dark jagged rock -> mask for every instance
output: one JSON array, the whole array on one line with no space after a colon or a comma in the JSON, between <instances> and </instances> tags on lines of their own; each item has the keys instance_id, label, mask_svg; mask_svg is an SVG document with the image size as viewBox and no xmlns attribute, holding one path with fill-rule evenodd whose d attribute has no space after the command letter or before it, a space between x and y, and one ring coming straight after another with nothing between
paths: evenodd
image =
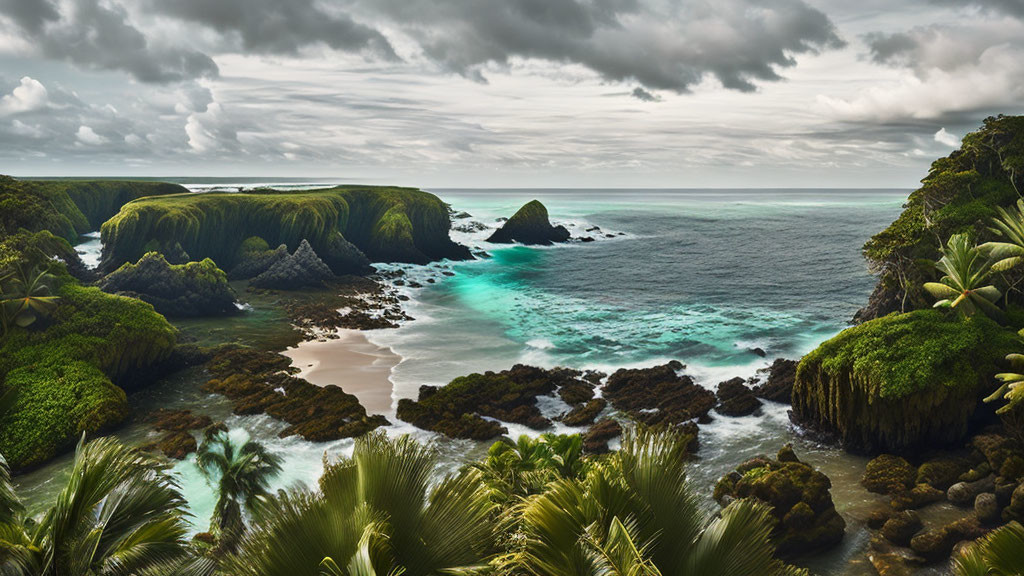
<instances>
[{"instance_id":1,"label":"dark jagged rock","mask_svg":"<svg viewBox=\"0 0 1024 576\"><path fill-rule=\"evenodd\" d=\"M775 360L770 367L763 369L759 371L766 380L753 388L753 392L756 396L764 399L787 404L790 403L798 362L781 358Z\"/></svg>"},{"instance_id":2,"label":"dark jagged rock","mask_svg":"<svg viewBox=\"0 0 1024 576\"><path fill-rule=\"evenodd\" d=\"M270 249L263 239L256 237L252 237L244 242L239 252L238 261L228 274L230 280L246 280L256 277L270 269L275 264L288 258L289 254L286 245L282 244L275 249Z\"/></svg>"},{"instance_id":3,"label":"dark jagged rock","mask_svg":"<svg viewBox=\"0 0 1024 576\"><path fill-rule=\"evenodd\" d=\"M220 393L232 400L235 414L266 414L290 424L280 433L281 437L298 435L309 441L319 442L358 436L388 423L385 417L377 415L369 416L356 397L333 385L319 387L292 375L297 370L290 365L290 359L279 354L241 348L220 353L206 365L213 378L202 387L206 391Z\"/></svg>"},{"instance_id":4,"label":"dark jagged rock","mask_svg":"<svg viewBox=\"0 0 1024 576\"><path fill-rule=\"evenodd\" d=\"M228 283L226 275L210 259L179 265L170 264L161 254L151 252L146 254L135 264L127 263L101 280L99 287L106 292L134 297L149 303L160 313L167 316L184 317L211 316L237 313L236 295Z\"/></svg>"},{"instance_id":5,"label":"dark jagged rock","mask_svg":"<svg viewBox=\"0 0 1024 576\"><path fill-rule=\"evenodd\" d=\"M602 398L595 398L584 403L578 404L569 412L560 419L566 426L580 426L592 424L597 416L603 411L608 403Z\"/></svg>"},{"instance_id":6,"label":"dark jagged rock","mask_svg":"<svg viewBox=\"0 0 1024 576\"><path fill-rule=\"evenodd\" d=\"M650 426L665 424L678 424L695 419L706 422L709 411L718 403L714 394L698 385L688 376L677 374L684 366L678 362L674 361L664 365L642 369L621 369L610 375L604 388L604 396L617 409L630 415L633 419Z\"/></svg>"},{"instance_id":7,"label":"dark jagged rock","mask_svg":"<svg viewBox=\"0 0 1024 576\"><path fill-rule=\"evenodd\" d=\"M561 226L552 226L549 220L547 208L539 201L533 200L522 207L499 229L486 240L493 243L510 243L517 242L530 245L549 245L556 242L566 242L570 236L569 231Z\"/></svg>"},{"instance_id":8,"label":"dark jagged rock","mask_svg":"<svg viewBox=\"0 0 1024 576\"><path fill-rule=\"evenodd\" d=\"M745 385L743 378L734 378L734 379L720 383L716 393L719 401L716 411L727 416L747 416L756 412L761 408L761 403Z\"/></svg>"},{"instance_id":9,"label":"dark jagged rock","mask_svg":"<svg viewBox=\"0 0 1024 576\"><path fill-rule=\"evenodd\" d=\"M581 379L582 372L561 368L548 370L524 365L515 365L510 370L469 375L455 379L442 388L422 387L417 400L401 399L396 410L399 418L423 429L435 431L453 438L491 439L508 432L503 425L487 418L522 424L535 429L544 429L551 426L551 422L542 415L536 404L538 396L549 395L564 387L593 386Z\"/></svg>"},{"instance_id":10,"label":"dark jagged rock","mask_svg":"<svg viewBox=\"0 0 1024 576\"><path fill-rule=\"evenodd\" d=\"M587 433L583 436L584 450L589 453L594 454L601 454L609 452L608 442L622 434L622 426L616 421L610 418L604 418L593 425Z\"/></svg>"},{"instance_id":11,"label":"dark jagged rock","mask_svg":"<svg viewBox=\"0 0 1024 576\"><path fill-rule=\"evenodd\" d=\"M834 546L842 540L846 523L836 510L830 493L831 483L828 477L807 464L798 460L790 447L773 460L765 457L749 460L720 480L715 487L714 498L721 505L726 505L734 498L752 498L768 504L777 523L772 533L779 555L786 556Z\"/></svg>"},{"instance_id":12,"label":"dark jagged rock","mask_svg":"<svg viewBox=\"0 0 1024 576\"><path fill-rule=\"evenodd\" d=\"M328 281L334 278L333 272L317 255L307 241L303 240L294 253L275 263L269 268L251 281L251 285L258 288L292 290L308 287L321 287Z\"/></svg>"}]
</instances>

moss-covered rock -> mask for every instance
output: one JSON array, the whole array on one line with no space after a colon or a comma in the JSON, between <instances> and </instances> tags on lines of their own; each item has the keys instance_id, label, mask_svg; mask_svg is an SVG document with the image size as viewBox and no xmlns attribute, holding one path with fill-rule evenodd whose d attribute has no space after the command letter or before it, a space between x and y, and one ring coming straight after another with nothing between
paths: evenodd
<instances>
[{"instance_id":1,"label":"moss-covered rock","mask_svg":"<svg viewBox=\"0 0 1024 576\"><path fill-rule=\"evenodd\" d=\"M110 269L140 257L151 241L162 251L176 243L193 258L210 258L229 270L239 264L242 244L255 235L271 246L284 245L294 250L305 239L335 274L360 274L367 271L365 254L371 261L423 263L444 258L469 259L469 250L449 239L450 220L444 203L432 194L409 188L344 186L329 189L294 192L263 190L244 193L214 193L175 195L137 200L126 205L102 227L104 250L102 268Z\"/></svg>"},{"instance_id":2,"label":"moss-covered rock","mask_svg":"<svg viewBox=\"0 0 1024 576\"><path fill-rule=\"evenodd\" d=\"M1018 336L981 315L964 320L937 310L925 310L904 314L895 314L848 329L807 355L799 365L793 391L793 413L798 421L836 434L847 449L864 452L888 451L901 452L948 445L962 440L969 431L981 397L992 388L992 375L997 372L1004 356L1022 346Z\"/></svg>"},{"instance_id":3,"label":"moss-covered rock","mask_svg":"<svg viewBox=\"0 0 1024 576\"><path fill-rule=\"evenodd\" d=\"M488 242L497 243L511 243L516 242L529 245L549 245L556 242L566 242L571 235L563 226L551 226L546 208L539 200L532 200L523 206L507 221L487 239Z\"/></svg>"},{"instance_id":4,"label":"moss-covered rock","mask_svg":"<svg viewBox=\"0 0 1024 576\"><path fill-rule=\"evenodd\" d=\"M960 541L976 539L983 535L985 530L981 527L979 521L973 515L952 522L943 526L924 531L913 537L910 542L911 549L920 556L931 562L936 562L948 558L954 547Z\"/></svg>"},{"instance_id":5,"label":"moss-covered rock","mask_svg":"<svg viewBox=\"0 0 1024 576\"><path fill-rule=\"evenodd\" d=\"M830 493L831 483L828 477L811 466L798 460L790 448L774 459L763 457L750 460L720 480L715 487L714 497L723 507L736 498L753 498L771 506L773 516L777 522L772 533L779 555L787 556L833 546L841 542L845 529L845 522L836 510Z\"/></svg>"},{"instance_id":6,"label":"moss-covered rock","mask_svg":"<svg viewBox=\"0 0 1024 576\"><path fill-rule=\"evenodd\" d=\"M88 288L69 281L57 291L62 300L44 330L16 330L0 341L0 379L3 389L18 388L17 400L12 410L0 418L0 450L15 470L33 467L72 447L82 433L93 434L109 430L125 420L129 412L124 387L133 388L146 379L147 370L171 357L176 341L176 331L150 305L138 300L105 294L96 288Z\"/></svg>"},{"instance_id":7,"label":"moss-covered rock","mask_svg":"<svg viewBox=\"0 0 1024 576\"><path fill-rule=\"evenodd\" d=\"M865 473L861 480L861 484L870 492L887 495L892 495L905 492L915 485L916 471L914 467L903 458L888 454L883 454L869 461L866 466Z\"/></svg>"},{"instance_id":8,"label":"moss-covered rock","mask_svg":"<svg viewBox=\"0 0 1024 576\"><path fill-rule=\"evenodd\" d=\"M226 274L210 259L173 266L160 253L150 252L145 255L135 264L127 263L102 279L99 285L104 291L137 298L151 304L158 312L167 316L182 317L215 316L237 313L235 293L228 282Z\"/></svg>"},{"instance_id":9,"label":"moss-covered rock","mask_svg":"<svg viewBox=\"0 0 1024 576\"><path fill-rule=\"evenodd\" d=\"M602 398L596 398L585 402L578 404L569 412L560 418L562 423L568 426L580 426L592 424L596 418L604 409L607 405L607 401Z\"/></svg>"},{"instance_id":10,"label":"moss-covered rock","mask_svg":"<svg viewBox=\"0 0 1024 576\"><path fill-rule=\"evenodd\" d=\"M453 438L491 439L507 432L505 427L489 418L522 424L535 429L546 429L552 422L542 415L536 404L538 397L554 393L563 386L593 385L581 379L582 372L557 368L549 370L516 364L512 369L500 372L488 372L460 377L441 388L422 386L417 400L401 399L396 410L399 418L421 428L438 432Z\"/></svg>"},{"instance_id":11,"label":"moss-covered rock","mask_svg":"<svg viewBox=\"0 0 1024 576\"><path fill-rule=\"evenodd\" d=\"M911 510L907 510L894 515L882 526L881 531L882 535L892 543L901 546L908 546L913 536L921 530L924 525L917 513Z\"/></svg>"},{"instance_id":12,"label":"moss-covered rock","mask_svg":"<svg viewBox=\"0 0 1024 576\"><path fill-rule=\"evenodd\" d=\"M969 458L956 455L949 455L930 459L919 466L916 475L916 483L924 483L940 490L946 490L955 483L959 481L960 477L972 468L972 464Z\"/></svg>"}]
</instances>

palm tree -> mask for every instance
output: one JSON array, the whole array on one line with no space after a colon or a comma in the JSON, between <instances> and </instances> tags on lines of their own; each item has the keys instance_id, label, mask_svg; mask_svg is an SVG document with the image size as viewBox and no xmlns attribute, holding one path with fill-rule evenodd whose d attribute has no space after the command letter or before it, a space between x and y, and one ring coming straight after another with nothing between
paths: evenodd
<instances>
[{"instance_id":1,"label":"palm tree","mask_svg":"<svg viewBox=\"0 0 1024 576\"><path fill-rule=\"evenodd\" d=\"M993 260L992 270L996 272L1005 272L1024 264L1024 199L1017 200L1016 207L1008 210L1002 207L996 207L997 217L993 218L992 232L1005 239L1005 241L984 243L978 248Z\"/></svg>"},{"instance_id":2,"label":"palm tree","mask_svg":"<svg viewBox=\"0 0 1024 576\"><path fill-rule=\"evenodd\" d=\"M23 508L15 493L12 482L9 468L5 459L0 454L0 526L13 524L17 521L21 512L23 512Z\"/></svg>"},{"instance_id":3,"label":"palm tree","mask_svg":"<svg viewBox=\"0 0 1024 576\"><path fill-rule=\"evenodd\" d=\"M484 461L471 465L482 473L484 481L492 490L492 497L500 504L516 498L540 492L547 483L560 479L578 479L584 471L584 462L582 458L582 437L578 435L558 435L549 433L534 439L522 434L516 442L508 438L502 438L491 446Z\"/></svg>"},{"instance_id":4,"label":"palm tree","mask_svg":"<svg viewBox=\"0 0 1024 576\"><path fill-rule=\"evenodd\" d=\"M1017 522L1012 522L984 536L976 542L954 561L956 576L1019 576L1024 573L1024 526Z\"/></svg>"},{"instance_id":5,"label":"palm tree","mask_svg":"<svg viewBox=\"0 0 1024 576\"><path fill-rule=\"evenodd\" d=\"M326 466L317 493L295 490L271 498L257 514L257 522L241 543L237 555L227 558L223 570L234 576L289 576L293 574L320 574L351 576L380 575L428 576L482 565L490 555L493 527L490 520L493 507L482 484L480 472L470 468L436 481L437 456L434 447L421 445L407 436L390 441L384 433L376 432L357 439L352 457Z\"/></svg>"},{"instance_id":6,"label":"palm tree","mask_svg":"<svg viewBox=\"0 0 1024 576\"><path fill-rule=\"evenodd\" d=\"M931 295L939 300L935 303L935 307L948 307L958 310L965 316L972 316L979 308L988 315L997 318L1002 317L1002 312L995 304L1001 296L1000 291L988 283L991 267L990 261L984 257L979 249L972 244L967 234L957 234L950 237L945 248L941 249L942 257L936 264L937 268L946 275L937 283L933 282L925 283L924 287Z\"/></svg>"},{"instance_id":7,"label":"palm tree","mask_svg":"<svg viewBox=\"0 0 1024 576\"><path fill-rule=\"evenodd\" d=\"M1014 372L1000 373L995 376L1002 384L994 393L984 399L985 402L992 402L1002 398L1006 400L1006 404L997 410L997 414L1005 414L1024 401L1024 373L1024 354L1009 354L1006 358Z\"/></svg>"},{"instance_id":8,"label":"palm tree","mask_svg":"<svg viewBox=\"0 0 1024 576\"><path fill-rule=\"evenodd\" d=\"M57 308L59 297L51 295L53 287L56 283L56 277L44 269L35 269L26 274L23 269L19 268L18 273L10 278L7 292L0 294L0 304L4 309L4 329L6 333L8 321L12 321L18 326L24 328L33 324L38 318L49 316Z\"/></svg>"},{"instance_id":9,"label":"palm tree","mask_svg":"<svg viewBox=\"0 0 1024 576\"><path fill-rule=\"evenodd\" d=\"M84 437L77 447L74 464L67 483L52 506L37 520L25 520L18 511L0 524L0 574L24 576L114 576L168 571L187 556L188 545L184 538L186 531L181 512L185 503L174 480L167 473L167 466L153 457L135 449L125 447L112 438L102 438L85 444Z\"/></svg>"},{"instance_id":10,"label":"palm tree","mask_svg":"<svg viewBox=\"0 0 1024 576\"><path fill-rule=\"evenodd\" d=\"M244 528L242 513L243 507L252 514L269 494L269 482L283 470L281 458L267 451L261 444L247 439L243 442L235 442L226 430L211 428L206 434L204 440L197 453L197 463L201 472L216 490L218 497L211 522L211 531L219 537L222 549L232 550Z\"/></svg>"},{"instance_id":11,"label":"palm tree","mask_svg":"<svg viewBox=\"0 0 1024 576\"><path fill-rule=\"evenodd\" d=\"M576 576L616 575L645 576L661 575L744 576L780 576L804 573L775 559L770 537L773 524L769 509L765 505L741 499L727 507L718 519L709 522L686 480L686 441L676 432L627 431L623 437L621 450L593 466L583 480L563 480L552 484L541 494L527 498L512 513L520 517L521 545L496 562L503 571L513 574Z\"/></svg>"}]
</instances>

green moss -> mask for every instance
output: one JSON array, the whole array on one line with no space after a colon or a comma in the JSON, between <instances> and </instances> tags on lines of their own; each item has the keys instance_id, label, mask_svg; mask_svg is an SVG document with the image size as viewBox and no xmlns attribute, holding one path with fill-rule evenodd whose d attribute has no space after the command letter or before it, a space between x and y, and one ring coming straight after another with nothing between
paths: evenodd
<instances>
[{"instance_id":1,"label":"green moss","mask_svg":"<svg viewBox=\"0 0 1024 576\"><path fill-rule=\"evenodd\" d=\"M93 434L113 427L127 418L128 410L125 392L114 383L130 386L149 367L167 358L175 345L175 330L147 304L137 300L105 294L99 290L69 282L60 289L61 302L45 330L14 330L0 342L0 379L5 390L17 385L19 392L15 406L0 422L0 450L16 469L37 465L70 447L82 432Z\"/></svg>"},{"instance_id":2,"label":"green moss","mask_svg":"<svg viewBox=\"0 0 1024 576\"><path fill-rule=\"evenodd\" d=\"M923 310L905 314L893 314L844 331L806 356L799 365L793 392L793 410L800 419L837 433L848 448L867 451L882 450L901 451L927 444L947 444L962 438L975 411L979 395L991 389L991 381L1005 355L1020 347L1020 337L981 315L964 320L937 310Z\"/></svg>"},{"instance_id":3,"label":"green moss","mask_svg":"<svg viewBox=\"0 0 1024 576\"><path fill-rule=\"evenodd\" d=\"M212 258L228 270L238 262L242 245L256 235L270 246L284 245L294 251L303 239L308 240L316 253L337 273L346 273L354 260L346 247L350 241L372 260L422 263L446 257L466 257L469 253L448 238L450 222L445 205L434 195L414 189L375 187L337 187L329 189L295 192L266 190L234 194L215 193L176 195L142 199L125 205L117 215L103 225L104 265L108 269L141 257L144 250L153 248L153 241L163 252L176 242L193 258Z\"/></svg>"},{"instance_id":4,"label":"green moss","mask_svg":"<svg viewBox=\"0 0 1024 576\"><path fill-rule=\"evenodd\" d=\"M103 279L99 285L104 291L112 293L123 293L152 304L157 311L168 316L187 317L230 314L237 312L235 294L228 282L227 275L210 259L173 266L159 253L149 252L135 264L127 263Z\"/></svg>"}]
</instances>

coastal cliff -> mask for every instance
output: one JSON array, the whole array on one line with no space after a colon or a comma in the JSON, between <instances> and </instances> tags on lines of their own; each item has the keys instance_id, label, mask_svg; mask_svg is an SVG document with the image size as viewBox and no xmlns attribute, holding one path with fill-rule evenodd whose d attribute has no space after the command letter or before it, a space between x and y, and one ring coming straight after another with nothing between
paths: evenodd
<instances>
[{"instance_id":1,"label":"coastal cliff","mask_svg":"<svg viewBox=\"0 0 1024 576\"><path fill-rule=\"evenodd\" d=\"M366 272L362 255L374 262L402 262L422 264L439 259L469 259L469 250L451 241L448 235L450 220L444 203L432 194L409 188L343 186L334 188L299 192L263 190L246 193L218 193L175 195L137 200L126 205L101 227L104 250L101 268L109 270L139 258L148 251L155 250L167 255L180 254L194 260L211 257L222 269L230 269L239 262L243 242L258 237L271 246L283 245L294 251L304 239L336 274Z\"/></svg>"}]
</instances>

